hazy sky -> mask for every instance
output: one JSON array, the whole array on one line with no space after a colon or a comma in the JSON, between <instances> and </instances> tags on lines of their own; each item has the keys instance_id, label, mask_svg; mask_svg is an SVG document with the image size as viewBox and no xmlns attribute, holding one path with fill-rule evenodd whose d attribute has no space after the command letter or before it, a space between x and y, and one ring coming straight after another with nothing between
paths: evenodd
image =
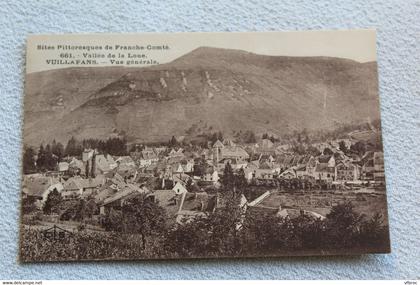
<instances>
[{"instance_id":1,"label":"hazy sky","mask_svg":"<svg viewBox=\"0 0 420 285\"><path fill-rule=\"evenodd\" d=\"M27 64L26 69L27 73L73 66L92 66L76 62L85 59L84 53L97 54L103 54L105 58L95 58L98 64L93 66L116 66L111 63L108 54L112 52L115 56L119 53L126 55L123 60L127 60L128 53L135 54L145 54L144 64L130 66L150 66L146 59L153 59L161 63L169 62L185 54L198 47L203 46L244 50L258 54L292 56L326 56L346 58L361 62L376 61L376 30L349 30L347 31L312 31L278 32L220 33L181 33L159 34L154 33L132 34L126 34L38 35L32 35L28 37L27 46ZM126 46L138 45L147 47L149 45L158 46L165 45L169 46L169 50L130 50L115 50L115 45ZM88 46L103 46L102 50L91 51L58 49L57 45ZM46 46L54 46L54 49L37 48L39 45ZM113 50L105 50L105 45L112 46ZM74 58L66 58L70 52ZM61 64L56 64L58 59L62 60Z\"/></svg>"}]
</instances>

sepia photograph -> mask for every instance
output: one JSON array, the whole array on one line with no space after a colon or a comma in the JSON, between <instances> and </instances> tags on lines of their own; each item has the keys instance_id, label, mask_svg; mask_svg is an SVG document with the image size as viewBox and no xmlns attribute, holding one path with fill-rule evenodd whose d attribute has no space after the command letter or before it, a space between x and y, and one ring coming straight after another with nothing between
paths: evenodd
<instances>
[{"instance_id":1,"label":"sepia photograph","mask_svg":"<svg viewBox=\"0 0 420 285\"><path fill-rule=\"evenodd\" d=\"M19 258L21 262L77 261L87 260L130 260L212 258L242 258L327 255L355 255L390 252L390 244L379 99L376 48L376 34L374 30L338 31L213 33L54 35L34 35L28 37L23 109L21 207Z\"/></svg>"}]
</instances>

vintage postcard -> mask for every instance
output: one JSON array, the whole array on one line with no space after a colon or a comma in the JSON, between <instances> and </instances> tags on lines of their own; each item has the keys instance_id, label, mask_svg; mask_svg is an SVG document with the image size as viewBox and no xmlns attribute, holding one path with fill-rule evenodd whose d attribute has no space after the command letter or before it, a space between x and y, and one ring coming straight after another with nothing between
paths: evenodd
<instances>
[{"instance_id":1,"label":"vintage postcard","mask_svg":"<svg viewBox=\"0 0 420 285\"><path fill-rule=\"evenodd\" d=\"M27 50L22 157L22 194L20 244L20 261L25 262L93 260L223 258L388 253L390 249L376 59L376 35L374 30L338 31L226 33L35 35L27 37Z\"/></svg>"}]
</instances>

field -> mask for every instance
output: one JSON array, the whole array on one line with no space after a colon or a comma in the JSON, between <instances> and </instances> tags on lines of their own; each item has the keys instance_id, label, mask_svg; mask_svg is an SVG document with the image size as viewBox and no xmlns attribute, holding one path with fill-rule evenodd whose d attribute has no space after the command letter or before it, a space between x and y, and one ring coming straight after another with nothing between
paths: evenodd
<instances>
[{"instance_id":1,"label":"field","mask_svg":"<svg viewBox=\"0 0 420 285\"><path fill-rule=\"evenodd\" d=\"M294 193L286 192L279 192L275 191L259 205L266 207L278 208L279 206L289 208L300 208L318 213L325 216L330 212L331 207L344 202L351 201L353 204L356 212L360 214L365 214L367 218L371 218L376 213L381 214L386 221L387 214L386 195L382 194L361 193L334 191L293 192Z\"/></svg>"},{"instance_id":2,"label":"field","mask_svg":"<svg viewBox=\"0 0 420 285\"><path fill-rule=\"evenodd\" d=\"M26 226L21 229L20 250L20 261L25 262L54 261L100 260L111 259L117 260L130 259L146 259L156 258L156 252L149 252L147 248L143 250L141 239L138 235L116 233L110 232L95 232L91 231L75 232L68 235L64 238L59 240L50 240L46 239L41 230ZM150 248L160 248L157 246L150 246Z\"/></svg>"}]
</instances>

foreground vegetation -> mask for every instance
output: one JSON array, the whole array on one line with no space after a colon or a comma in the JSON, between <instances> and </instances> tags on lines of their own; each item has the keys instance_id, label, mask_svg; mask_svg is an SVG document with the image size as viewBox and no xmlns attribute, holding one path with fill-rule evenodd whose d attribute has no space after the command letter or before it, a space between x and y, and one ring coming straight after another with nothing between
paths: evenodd
<instances>
[{"instance_id":1,"label":"foreground vegetation","mask_svg":"<svg viewBox=\"0 0 420 285\"><path fill-rule=\"evenodd\" d=\"M223 208L209 215L197 218L192 222L187 222L182 225L168 226L159 218L153 214L147 216L132 203L119 216L115 217L113 223L107 222L108 231L101 232L82 229L73 232L62 239L53 241L46 239L39 228L23 226L21 234L20 254L22 262L41 261L87 260L103 259L134 259L224 257L244 257L309 254L332 254L349 253L354 254L370 252L387 252L389 248L388 227L383 224L382 217L378 214L369 219L355 212L352 203L346 203L333 207L325 220L316 219L303 214L295 218L284 218L271 215L253 215L251 210L245 216L240 209L228 204ZM162 208L143 202L142 207L154 207L153 212L160 217Z\"/></svg>"}]
</instances>

